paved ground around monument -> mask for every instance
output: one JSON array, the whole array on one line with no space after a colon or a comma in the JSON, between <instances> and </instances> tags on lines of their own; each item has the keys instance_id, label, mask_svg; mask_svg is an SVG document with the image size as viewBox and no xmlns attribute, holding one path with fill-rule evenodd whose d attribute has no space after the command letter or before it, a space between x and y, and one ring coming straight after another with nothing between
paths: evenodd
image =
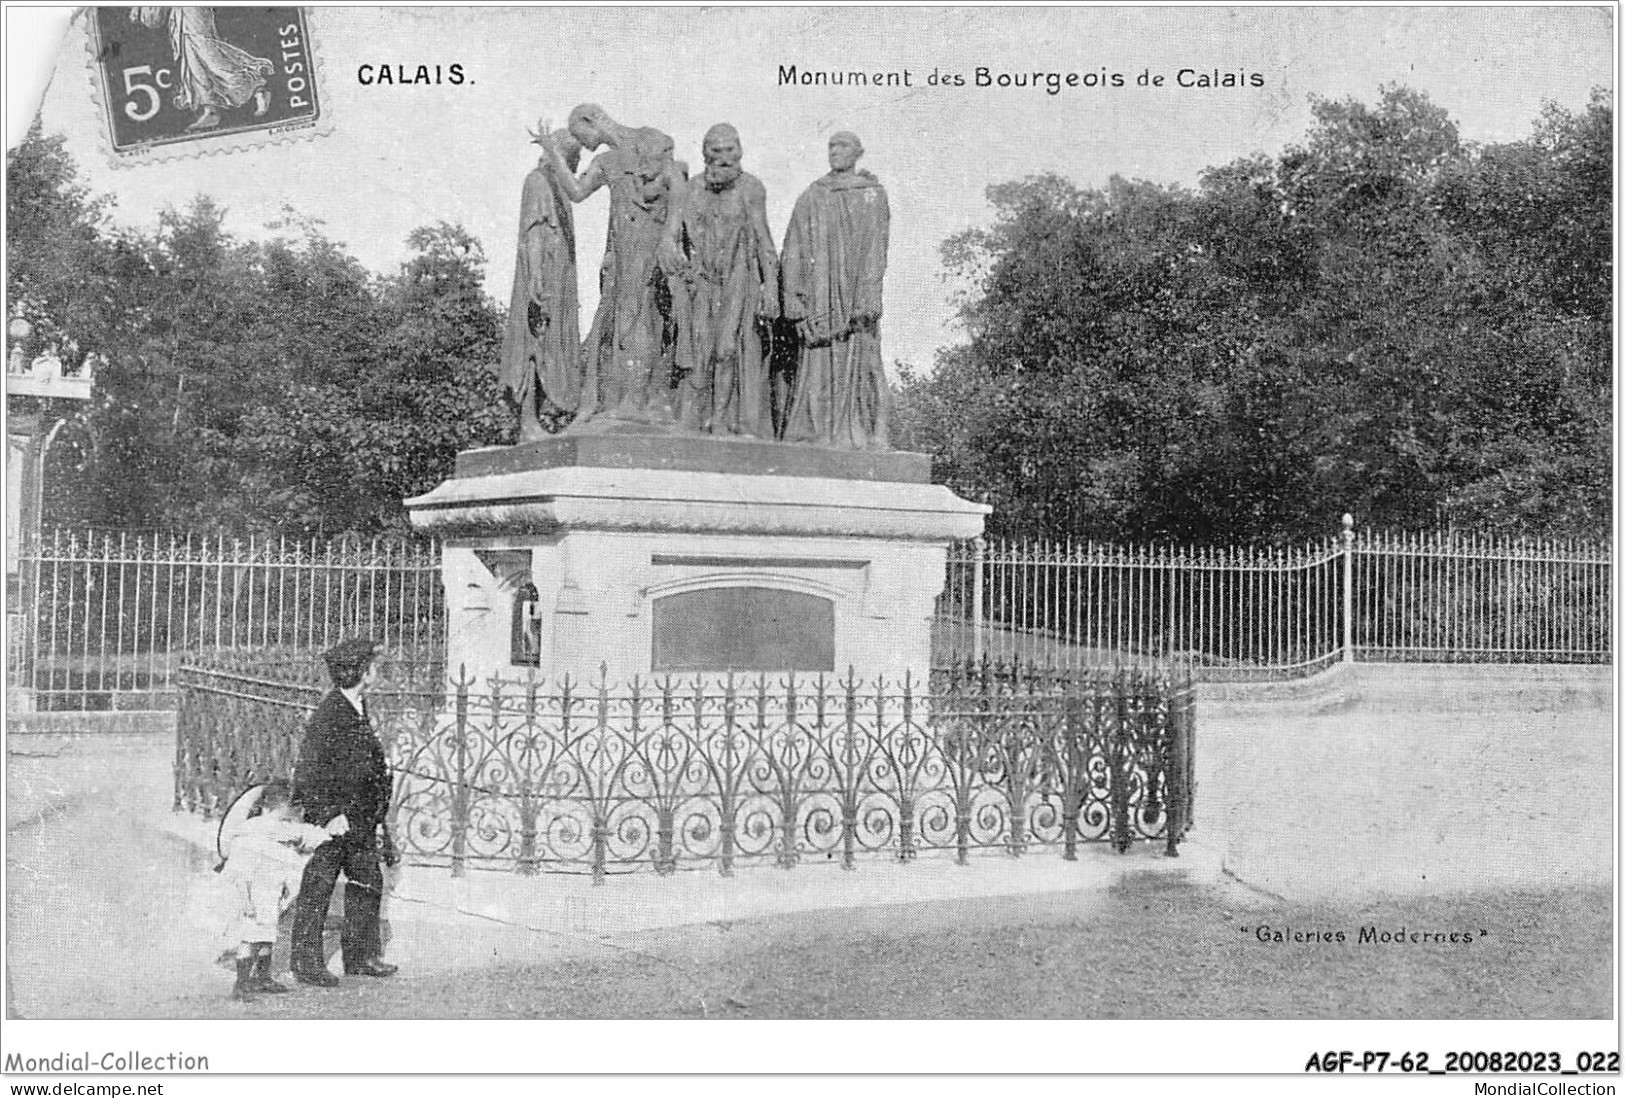
<instances>
[{"instance_id":1,"label":"paved ground around monument","mask_svg":"<svg viewBox=\"0 0 1625 1098\"><path fill-rule=\"evenodd\" d=\"M1401 666L1362 668L1353 695L1331 704L1231 706L1199 716L1197 816L1201 836L1213 839L1228 872L1292 900L1529 887L1581 887L1613 880L1614 735L1607 668L1573 669L1572 676L1516 667L1416 669Z\"/></svg>"},{"instance_id":2,"label":"paved ground around monument","mask_svg":"<svg viewBox=\"0 0 1625 1098\"><path fill-rule=\"evenodd\" d=\"M745 1017L892 1016L1600 1016L1609 1010L1613 727L1605 707L1532 697L1519 709L1493 697L1484 704L1391 696L1380 706L1221 708L1202 717L1197 824L1184 858L1172 862L1145 848L1123 859L1097 848L1083 859L982 857L963 869L948 862L745 869L729 882L709 872L618 878L596 889L585 878L480 878L460 886L429 870L403 880L392 909L402 976L239 1006L222 1002L229 976L212 965L214 876L205 827L168 813L169 743L156 737L15 736L7 745L8 1010L20 1017L403 1016ZM1472 944L1358 944L1358 929L1473 932ZM1259 943L1257 926L1342 930L1353 943Z\"/></svg>"},{"instance_id":3,"label":"paved ground around monument","mask_svg":"<svg viewBox=\"0 0 1625 1098\"><path fill-rule=\"evenodd\" d=\"M311 990L226 1009L233 1017L784 1019L1052 1018L1137 1019L1200 1018L1608 1018L1611 1008L1612 901L1608 888L1535 892L1499 891L1371 902L1251 903L1246 895L1168 876L1128 877L1097 894L1070 891L818 912L664 930L541 963L346 985L329 993ZM1457 933L1458 943L1359 942L1363 928L1376 934ZM1292 942L1291 935L1340 931L1345 942ZM209 1003L177 1004L207 1014Z\"/></svg>"}]
</instances>

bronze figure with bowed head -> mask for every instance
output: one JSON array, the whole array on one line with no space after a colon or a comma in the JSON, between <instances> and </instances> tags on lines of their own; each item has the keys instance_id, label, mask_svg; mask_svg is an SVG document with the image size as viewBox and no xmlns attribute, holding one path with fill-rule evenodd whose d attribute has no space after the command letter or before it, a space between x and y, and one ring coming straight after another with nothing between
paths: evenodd
<instances>
[{"instance_id":1,"label":"bronze figure with bowed head","mask_svg":"<svg viewBox=\"0 0 1625 1098\"><path fill-rule=\"evenodd\" d=\"M547 170L548 159L556 157L572 171L579 161L581 146L568 131L549 131L544 121L531 138L545 150L536 168L527 175L522 191L514 285L498 376L518 401L520 414L519 441L524 443L548 436L542 417L577 411L581 384L581 353L579 329L575 232L572 204L561 185L561 176Z\"/></svg>"}]
</instances>

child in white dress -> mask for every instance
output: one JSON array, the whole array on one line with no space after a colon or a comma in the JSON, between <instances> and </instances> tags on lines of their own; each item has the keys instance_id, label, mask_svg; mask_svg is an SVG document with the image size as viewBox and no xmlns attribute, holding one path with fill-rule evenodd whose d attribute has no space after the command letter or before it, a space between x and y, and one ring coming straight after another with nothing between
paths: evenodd
<instances>
[{"instance_id":1,"label":"child in white dress","mask_svg":"<svg viewBox=\"0 0 1625 1098\"><path fill-rule=\"evenodd\" d=\"M237 943L235 965L237 978L231 997L246 1000L258 993L280 993L292 990L271 977L271 961L279 916L294 903L308 855L325 842L348 831L347 821L341 814L324 828L304 823L299 809L290 804L291 790L287 782L268 782L248 817L221 836L221 847L226 859L220 868L232 882L235 907L229 940Z\"/></svg>"}]
</instances>

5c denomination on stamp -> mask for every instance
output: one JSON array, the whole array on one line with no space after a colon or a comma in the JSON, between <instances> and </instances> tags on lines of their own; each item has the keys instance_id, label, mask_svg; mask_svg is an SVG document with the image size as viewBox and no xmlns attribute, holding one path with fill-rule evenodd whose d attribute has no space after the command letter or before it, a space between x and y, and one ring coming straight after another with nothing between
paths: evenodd
<instances>
[{"instance_id":1,"label":"5c denomination on stamp","mask_svg":"<svg viewBox=\"0 0 1625 1098\"><path fill-rule=\"evenodd\" d=\"M307 13L302 7L90 7L90 46L110 148L116 161L213 152L321 132L325 114Z\"/></svg>"}]
</instances>

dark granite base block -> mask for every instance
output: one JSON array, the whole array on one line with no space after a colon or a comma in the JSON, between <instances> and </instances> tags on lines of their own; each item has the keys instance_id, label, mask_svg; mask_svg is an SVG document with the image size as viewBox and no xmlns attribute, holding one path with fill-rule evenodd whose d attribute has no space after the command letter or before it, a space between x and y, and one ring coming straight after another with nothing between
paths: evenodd
<instances>
[{"instance_id":1,"label":"dark granite base block","mask_svg":"<svg viewBox=\"0 0 1625 1098\"><path fill-rule=\"evenodd\" d=\"M623 435L564 435L509 447L496 447L463 452L457 457L454 477L459 479L571 466L845 479L903 483L930 483L930 455L895 451L853 451L784 443L699 436Z\"/></svg>"}]
</instances>

